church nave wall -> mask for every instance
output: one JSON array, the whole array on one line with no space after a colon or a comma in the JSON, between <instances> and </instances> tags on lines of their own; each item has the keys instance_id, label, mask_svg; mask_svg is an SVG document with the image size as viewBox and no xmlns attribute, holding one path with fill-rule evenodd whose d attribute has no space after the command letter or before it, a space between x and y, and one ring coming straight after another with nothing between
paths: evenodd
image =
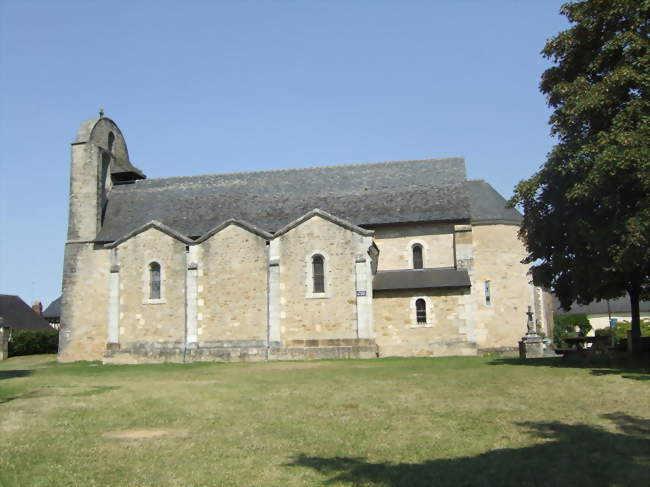
<instances>
[{"instance_id":1,"label":"church nave wall","mask_svg":"<svg viewBox=\"0 0 650 487\"><path fill-rule=\"evenodd\" d=\"M466 332L468 325L468 319L466 307L470 289L423 289L414 290L376 291L374 295L375 340L379 348L380 356L427 356L450 355L476 355L476 344L470 341ZM418 323L417 309L416 303L420 298L425 302L426 322Z\"/></svg>"},{"instance_id":2,"label":"church nave wall","mask_svg":"<svg viewBox=\"0 0 650 487\"><path fill-rule=\"evenodd\" d=\"M267 338L267 258L268 253L266 240L255 234L236 225L229 225L197 246L198 282L197 324L198 328L198 342L200 346L223 342L240 341L252 341L264 344Z\"/></svg>"},{"instance_id":3,"label":"church nave wall","mask_svg":"<svg viewBox=\"0 0 650 487\"><path fill-rule=\"evenodd\" d=\"M412 224L404 224L382 225L375 227L375 242L380 251L378 270L392 270L413 268L412 255L412 248L416 243L423 246L423 263L425 268L442 267L454 267L454 242L453 238L454 230L453 224L441 223L414 223Z\"/></svg>"},{"instance_id":4,"label":"church nave wall","mask_svg":"<svg viewBox=\"0 0 650 487\"><path fill-rule=\"evenodd\" d=\"M358 255L368 259L368 238L318 216L314 216L281 236L279 245L280 253L279 265L280 271L280 327L281 339L284 346L290 346L292 340L357 339L357 307L355 261ZM324 293L313 292L312 257L320 254L324 259Z\"/></svg>"},{"instance_id":5,"label":"church nave wall","mask_svg":"<svg viewBox=\"0 0 650 487\"><path fill-rule=\"evenodd\" d=\"M185 291L186 261L185 244L157 229L151 228L117 245L117 261L119 265L119 343L121 349L129 349L139 346L143 343L165 346L183 344L185 340ZM160 291L159 298L152 294L152 271L151 266L154 262L160 265Z\"/></svg>"}]
</instances>

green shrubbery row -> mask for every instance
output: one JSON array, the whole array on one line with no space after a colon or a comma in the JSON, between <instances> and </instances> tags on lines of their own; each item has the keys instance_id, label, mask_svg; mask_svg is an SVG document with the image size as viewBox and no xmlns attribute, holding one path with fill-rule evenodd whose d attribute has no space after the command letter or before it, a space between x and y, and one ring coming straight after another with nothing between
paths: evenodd
<instances>
[{"instance_id":1,"label":"green shrubbery row","mask_svg":"<svg viewBox=\"0 0 650 487\"><path fill-rule=\"evenodd\" d=\"M575 313L577 314L557 315L554 316L554 342L556 346L561 347L565 346L564 338L579 336L585 336L591 331L592 327L586 314ZM595 336L605 336L609 337L614 336L614 341L619 342L627 339L627 334L631 327L631 323L627 321L618 321L615 328L604 328L595 330ZM650 337L650 319L641 319L641 336L646 337ZM577 327L580 331L575 331Z\"/></svg>"},{"instance_id":2,"label":"green shrubbery row","mask_svg":"<svg viewBox=\"0 0 650 487\"><path fill-rule=\"evenodd\" d=\"M58 351L58 331L54 330L48 331L12 330L8 346L9 356L30 355L34 354L55 353Z\"/></svg>"},{"instance_id":3,"label":"green shrubbery row","mask_svg":"<svg viewBox=\"0 0 650 487\"><path fill-rule=\"evenodd\" d=\"M596 336L606 336L610 337L613 335L616 342L627 338L627 334L631 327L631 323L627 321L618 321L615 328L604 328L595 330ZM650 337L650 319L641 319L640 327L642 337Z\"/></svg>"}]
</instances>

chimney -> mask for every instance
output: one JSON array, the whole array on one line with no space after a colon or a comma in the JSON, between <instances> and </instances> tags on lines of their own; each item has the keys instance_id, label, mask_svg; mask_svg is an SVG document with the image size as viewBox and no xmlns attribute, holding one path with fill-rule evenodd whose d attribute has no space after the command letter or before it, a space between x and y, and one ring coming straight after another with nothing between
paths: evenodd
<instances>
[{"instance_id":1,"label":"chimney","mask_svg":"<svg viewBox=\"0 0 650 487\"><path fill-rule=\"evenodd\" d=\"M36 301L32 303L32 309L38 316L42 316L43 312L43 307L41 302L40 301Z\"/></svg>"}]
</instances>

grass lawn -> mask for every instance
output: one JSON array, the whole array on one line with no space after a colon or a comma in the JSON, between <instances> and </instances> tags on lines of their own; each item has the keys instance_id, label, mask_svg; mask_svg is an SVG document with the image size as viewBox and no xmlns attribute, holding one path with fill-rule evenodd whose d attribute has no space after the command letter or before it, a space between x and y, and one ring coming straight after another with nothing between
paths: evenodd
<instances>
[{"instance_id":1,"label":"grass lawn","mask_svg":"<svg viewBox=\"0 0 650 487\"><path fill-rule=\"evenodd\" d=\"M15 357L0 363L0 486L294 486L317 485L366 486L566 486L650 486L650 369L609 363L573 366L554 358L525 361L491 357L173 365L105 366L94 363L56 364L54 356Z\"/></svg>"}]
</instances>

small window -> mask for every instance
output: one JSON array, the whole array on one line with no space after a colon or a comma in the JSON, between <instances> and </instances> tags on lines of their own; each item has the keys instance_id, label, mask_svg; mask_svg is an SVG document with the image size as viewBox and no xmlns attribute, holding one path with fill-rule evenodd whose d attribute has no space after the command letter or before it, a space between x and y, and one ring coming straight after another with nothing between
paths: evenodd
<instances>
[{"instance_id":1,"label":"small window","mask_svg":"<svg viewBox=\"0 0 650 487\"><path fill-rule=\"evenodd\" d=\"M149 266L150 282L150 294L149 299L161 299L161 269L160 264L156 262L152 262Z\"/></svg>"},{"instance_id":2,"label":"small window","mask_svg":"<svg viewBox=\"0 0 650 487\"><path fill-rule=\"evenodd\" d=\"M111 153L112 153L115 136L114 136L113 132L109 132L108 139L108 152Z\"/></svg>"},{"instance_id":3,"label":"small window","mask_svg":"<svg viewBox=\"0 0 650 487\"><path fill-rule=\"evenodd\" d=\"M490 281L485 281L484 285L485 291L485 304L487 305L491 305L491 296Z\"/></svg>"},{"instance_id":4,"label":"small window","mask_svg":"<svg viewBox=\"0 0 650 487\"><path fill-rule=\"evenodd\" d=\"M319 255L312 256L312 265L313 287L313 293L325 293L324 278L324 260L323 256Z\"/></svg>"},{"instance_id":5,"label":"small window","mask_svg":"<svg viewBox=\"0 0 650 487\"><path fill-rule=\"evenodd\" d=\"M426 303L424 299L421 298L416 300L416 320L417 324L427 324L426 309Z\"/></svg>"},{"instance_id":6,"label":"small window","mask_svg":"<svg viewBox=\"0 0 650 487\"><path fill-rule=\"evenodd\" d=\"M422 269L423 267L423 249L421 245L417 244L412 247L413 267L415 269Z\"/></svg>"}]
</instances>

